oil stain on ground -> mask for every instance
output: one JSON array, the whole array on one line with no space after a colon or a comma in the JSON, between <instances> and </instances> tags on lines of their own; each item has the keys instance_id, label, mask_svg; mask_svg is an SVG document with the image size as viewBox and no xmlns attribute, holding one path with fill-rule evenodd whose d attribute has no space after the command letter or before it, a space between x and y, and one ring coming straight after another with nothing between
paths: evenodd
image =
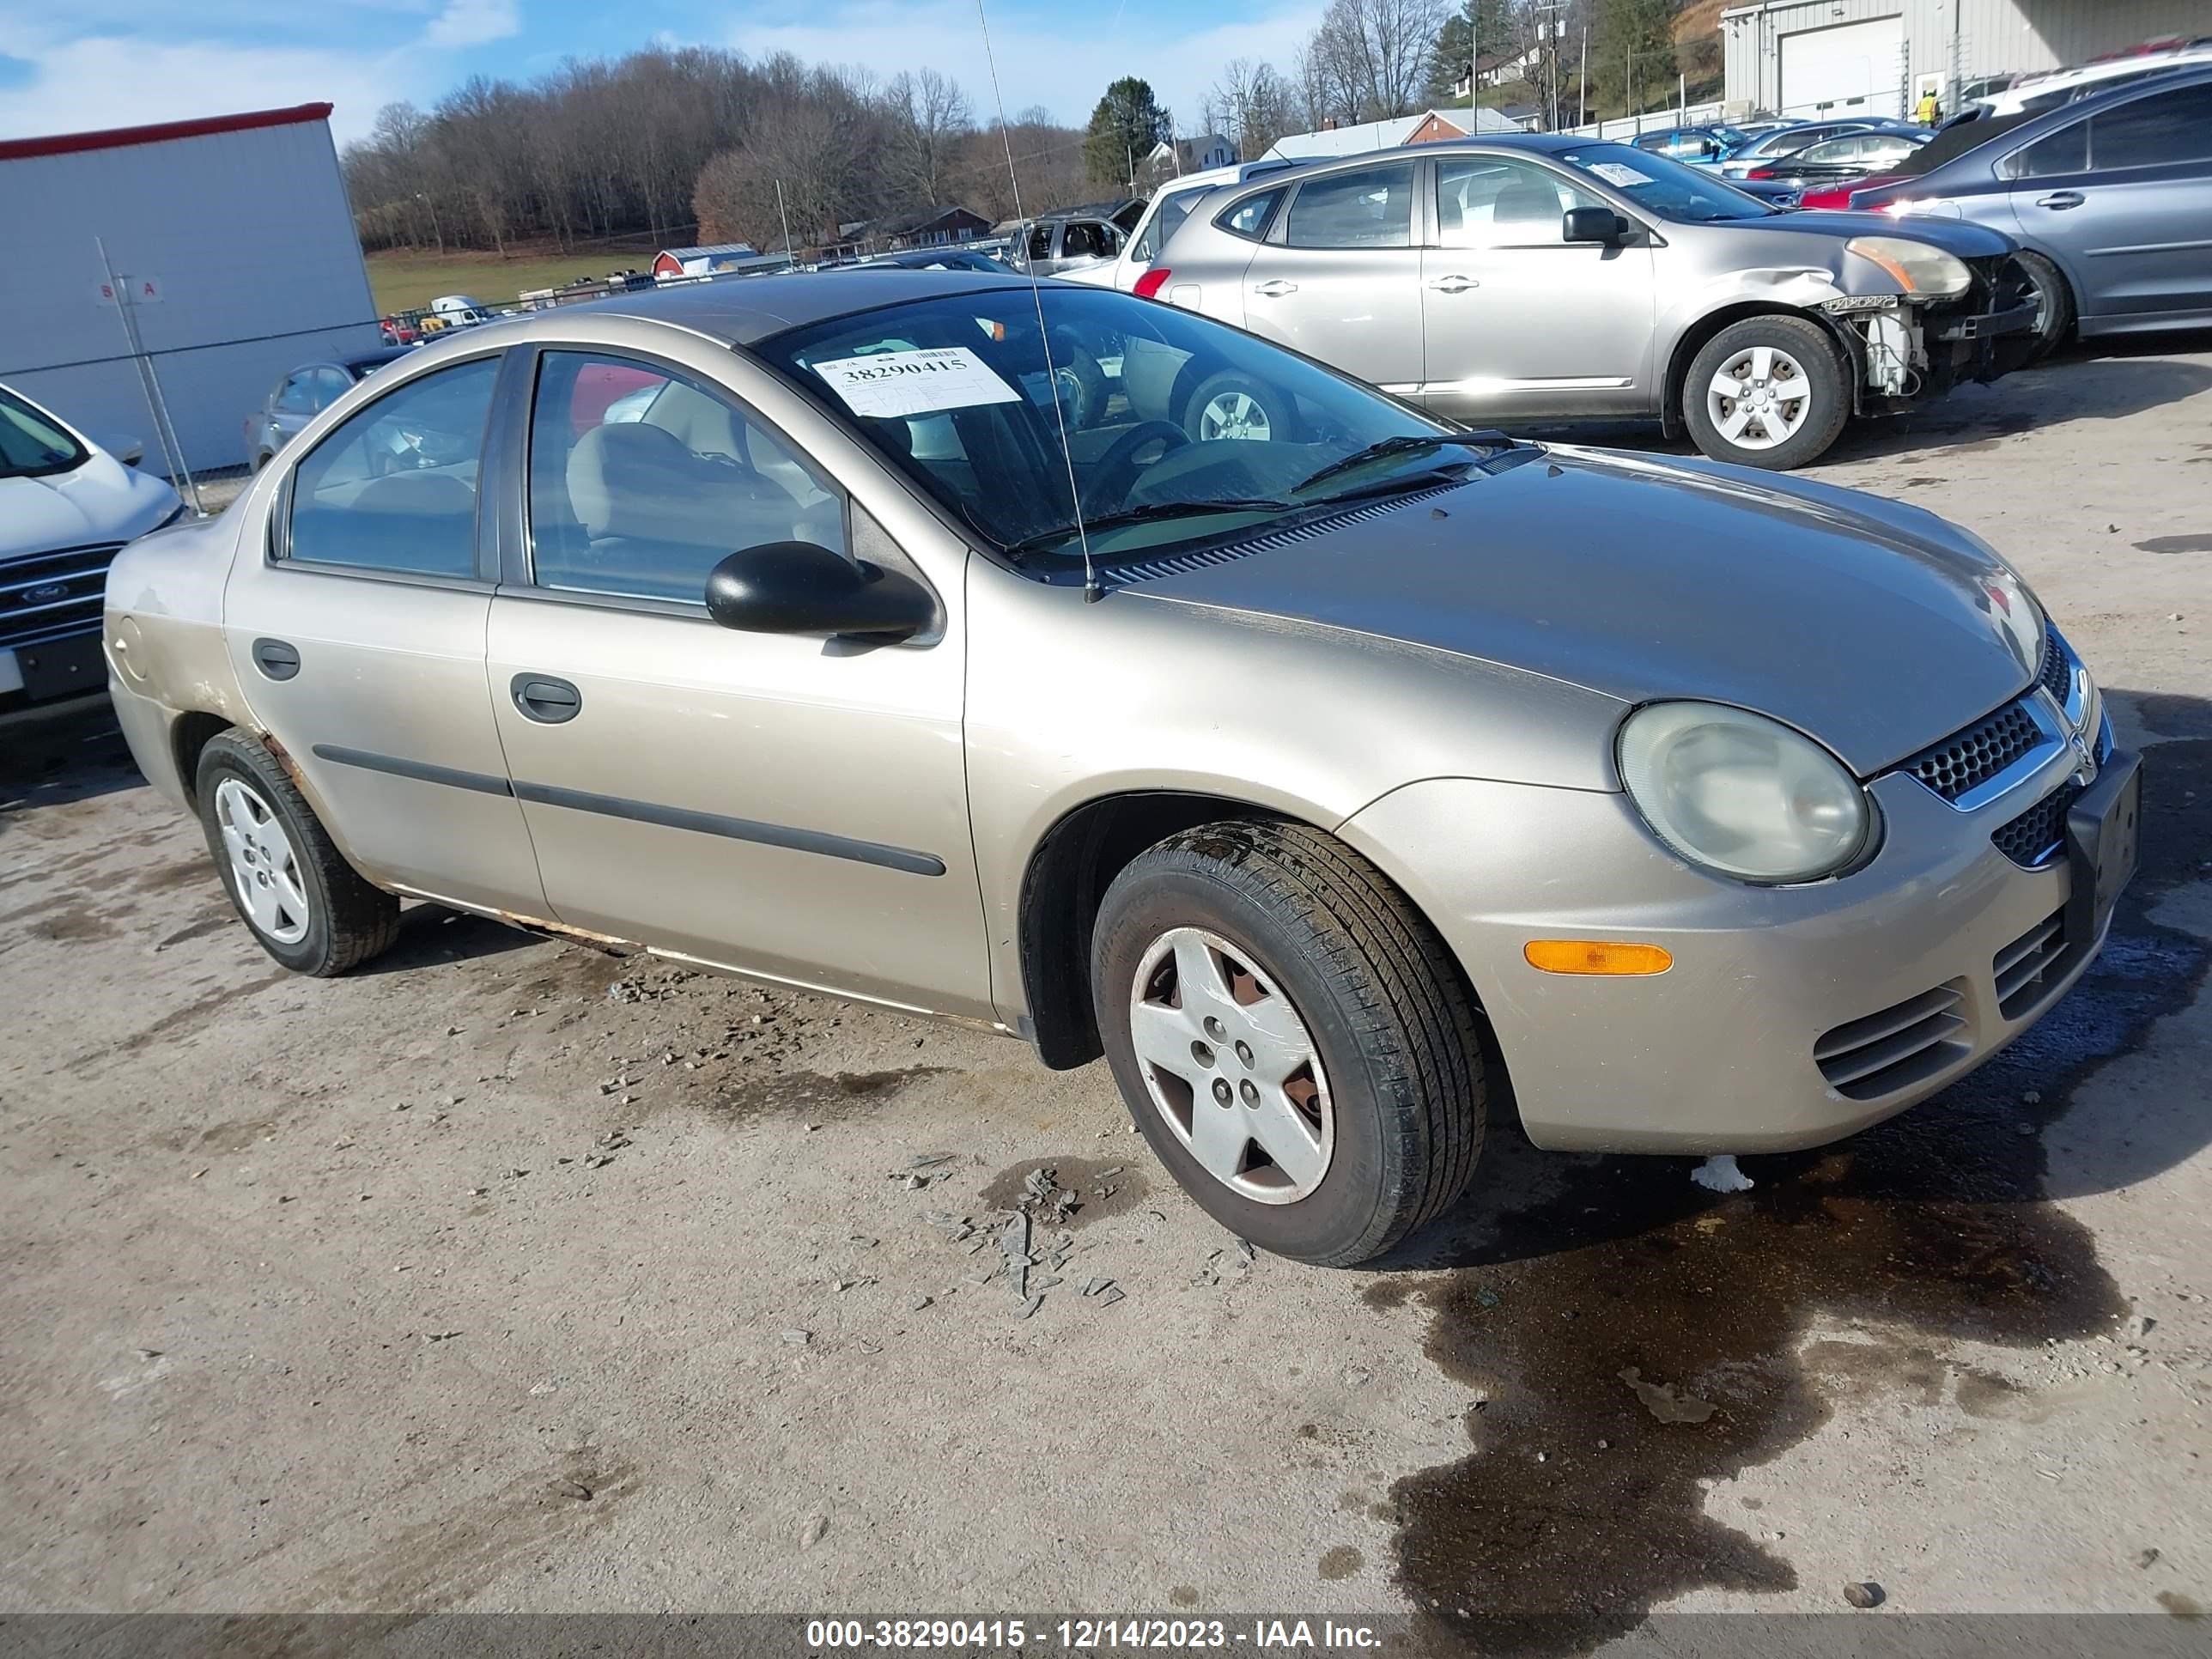
<instances>
[{"instance_id":1,"label":"oil stain on ground","mask_svg":"<svg viewBox=\"0 0 2212 1659\"><path fill-rule=\"evenodd\" d=\"M918 1066L890 1070L836 1073L789 1072L751 1078L718 1092L710 1108L715 1116L741 1121L770 1112L804 1116L810 1121L828 1121L872 1108L914 1082L941 1074L946 1067Z\"/></svg>"},{"instance_id":2,"label":"oil stain on ground","mask_svg":"<svg viewBox=\"0 0 2212 1659\"><path fill-rule=\"evenodd\" d=\"M2127 1310L2087 1230L2049 1201L2041 1135L2084 1078L2193 997L2207 962L2202 941L2150 922L2146 909L2160 890L2195 878L2212 830L2212 741L2159 744L2148 755L2142 868L2118 913L2104 957L2064 1001L2003 1054L1937 1098L1833 1148L1743 1161L1755 1188L1723 1200L1692 1186L1681 1160L1547 1157L1495 1134L1483 1184L1490 1194L1542 1193L1499 1219L1475 1215L1402 1265L1443 1271L1379 1278L1367 1293L1376 1306L1416 1302L1429 1311L1426 1353L1480 1401L1466 1417L1473 1455L1395 1485L1395 1569L1435 1650L1547 1656L1577 1655L1635 1628L1655 1604L1701 1587L1745 1595L1795 1589L1789 1562L1706 1511L1706 1490L1806 1439L1852 1399L1893 1393L1990 1414L2008 1384L1945 1358L1947 1339L2027 1347L2106 1331ZM2140 1178L2194 1152L2210 1127L2173 1146L2116 1152L2095 1187ZM1847 1340L1803 1341L1814 1322L1863 1327Z\"/></svg>"}]
</instances>

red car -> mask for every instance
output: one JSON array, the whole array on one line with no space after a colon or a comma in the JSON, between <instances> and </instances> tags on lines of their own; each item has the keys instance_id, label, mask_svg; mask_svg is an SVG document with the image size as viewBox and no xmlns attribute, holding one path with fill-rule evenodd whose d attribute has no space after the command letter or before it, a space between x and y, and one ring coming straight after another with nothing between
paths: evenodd
<instances>
[{"instance_id":1,"label":"red car","mask_svg":"<svg viewBox=\"0 0 2212 1659\"><path fill-rule=\"evenodd\" d=\"M1895 184L1912 175L1890 174L1863 177L1805 191L1799 198L1799 206L1804 210L1841 210L1850 208L1852 193Z\"/></svg>"}]
</instances>

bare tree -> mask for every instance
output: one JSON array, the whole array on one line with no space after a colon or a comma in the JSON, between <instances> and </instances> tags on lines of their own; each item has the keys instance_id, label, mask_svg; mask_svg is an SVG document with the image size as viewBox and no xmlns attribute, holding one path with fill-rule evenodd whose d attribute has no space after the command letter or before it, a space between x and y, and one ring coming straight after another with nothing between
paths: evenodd
<instances>
[{"instance_id":1,"label":"bare tree","mask_svg":"<svg viewBox=\"0 0 2212 1659\"><path fill-rule=\"evenodd\" d=\"M1371 121L1403 114L1419 107L1443 10L1439 0L1332 0L1306 49L1303 64L1310 100L1339 121Z\"/></svg>"},{"instance_id":2,"label":"bare tree","mask_svg":"<svg viewBox=\"0 0 2212 1659\"><path fill-rule=\"evenodd\" d=\"M918 197L923 204L938 205L943 202L943 185L961 139L973 129L973 118L967 99L957 82L930 68L914 72L902 71L890 81L881 101L890 131L889 173L892 183Z\"/></svg>"},{"instance_id":3,"label":"bare tree","mask_svg":"<svg viewBox=\"0 0 2212 1659\"><path fill-rule=\"evenodd\" d=\"M1222 74L1201 105L1201 118L1206 130L1218 131L1236 146L1240 160L1260 159L1284 134L1297 130L1294 94L1290 85L1269 64L1238 58L1224 64Z\"/></svg>"}]
</instances>

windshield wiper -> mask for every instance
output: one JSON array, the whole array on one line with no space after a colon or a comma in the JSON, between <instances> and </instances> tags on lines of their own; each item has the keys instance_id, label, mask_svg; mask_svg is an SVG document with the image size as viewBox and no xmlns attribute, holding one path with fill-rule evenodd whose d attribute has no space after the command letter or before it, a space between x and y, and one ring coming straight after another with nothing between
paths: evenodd
<instances>
[{"instance_id":1,"label":"windshield wiper","mask_svg":"<svg viewBox=\"0 0 2212 1659\"><path fill-rule=\"evenodd\" d=\"M1293 486L1290 493L1296 496L1331 477L1393 455L1455 445L1510 449L1514 441L1493 429L1457 434L1404 434L1386 438L1325 466Z\"/></svg>"},{"instance_id":2,"label":"windshield wiper","mask_svg":"<svg viewBox=\"0 0 2212 1659\"><path fill-rule=\"evenodd\" d=\"M1074 521L1012 543L1007 550L1018 556L1073 538L1081 532L1095 532L1128 526L1187 517L1234 513L1292 511L1298 504L1291 501L1260 498L1147 503L1109 514L1082 520L1080 526Z\"/></svg>"}]
</instances>

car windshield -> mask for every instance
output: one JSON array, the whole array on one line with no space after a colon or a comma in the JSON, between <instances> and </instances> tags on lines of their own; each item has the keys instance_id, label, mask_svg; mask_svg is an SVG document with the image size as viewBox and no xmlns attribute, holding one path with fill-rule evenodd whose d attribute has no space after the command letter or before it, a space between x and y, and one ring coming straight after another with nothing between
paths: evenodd
<instances>
[{"instance_id":1,"label":"car windshield","mask_svg":"<svg viewBox=\"0 0 2212 1659\"><path fill-rule=\"evenodd\" d=\"M1449 428L1364 386L1253 337L1171 307L1097 288L978 287L792 329L752 348L763 360L857 428L904 472L979 532L1030 568L1079 568L1083 545L1073 503L1078 500L1092 557L1102 562L1141 556L1357 495L1458 477L1485 461L1484 453L1450 442Z\"/></svg>"},{"instance_id":2,"label":"car windshield","mask_svg":"<svg viewBox=\"0 0 2212 1659\"><path fill-rule=\"evenodd\" d=\"M89 452L62 427L33 406L4 390L0 390L0 478L51 476L72 471L89 459Z\"/></svg>"},{"instance_id":3,"label":"car windshield","mask_svg":"<svg viewBox=\"0 0 2212 1659\"><path fill-rule=\"evenodd\" d=\"M1662 218L1678 222L1701 223L1760 218L1781 210L1729 185L1711 172L1693 168L1665 157L1615 143L1596 143L1564 153L1559 159L1626 193L1634 203Z\"/></svg>"}]
</instances>

